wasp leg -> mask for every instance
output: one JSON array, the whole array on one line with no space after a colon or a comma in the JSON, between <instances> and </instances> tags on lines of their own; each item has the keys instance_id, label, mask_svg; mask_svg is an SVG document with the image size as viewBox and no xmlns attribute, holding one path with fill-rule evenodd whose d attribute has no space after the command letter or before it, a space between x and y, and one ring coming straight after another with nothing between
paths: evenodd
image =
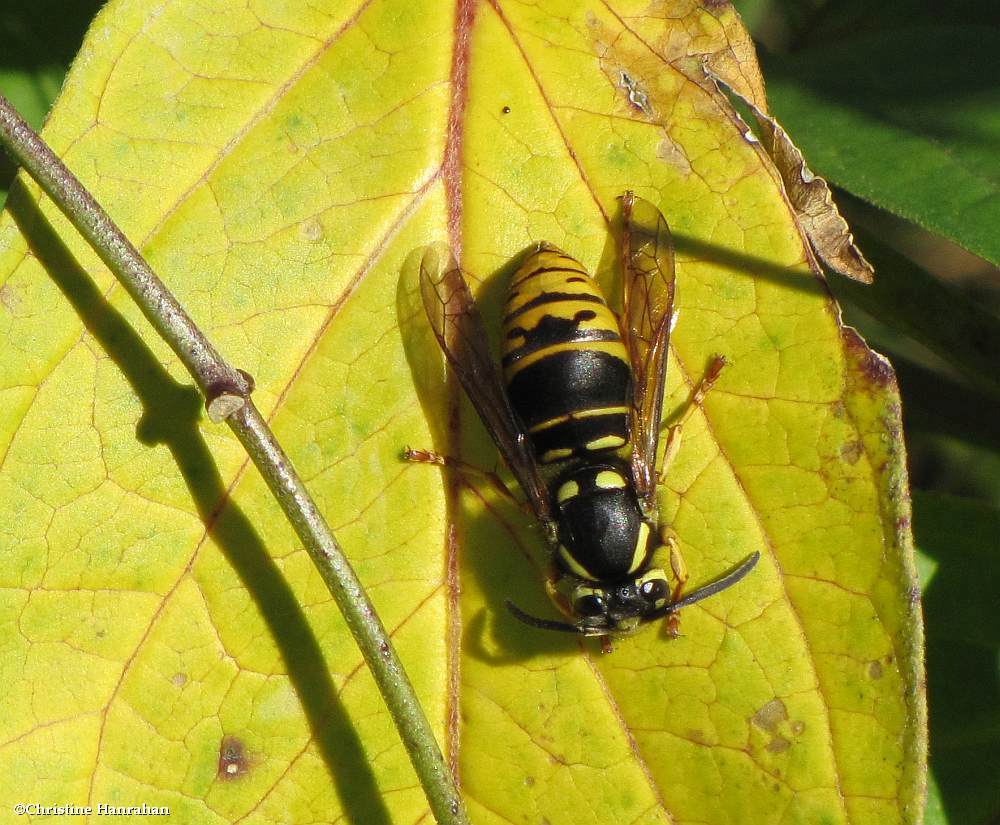
<instances>
[{"instance_id":1,"label":"wasp leg","mask_svg":"<svg viewBox=\"0 0 1000 825\"><path fill-rule=\"evenodd\" d=\"M613 648L611 640L609 636L605 635L600 637L601 650L602 654L609 654L613 652Z\"/></svg>"},{"instance_id":2,"label":"wasp leg","mask_svg":"<svg viewBox=\"0 0 1000 825\"><path fill-rule=\"evenodd\" d=\"M663 459L658 477L659 483L664 483L669 466L679 451L683 426L694 412L701 404L705 396L715 383L727 362L724 356L716 355L713 359L701 380L695 388L688 403L681 413L676 423L668 427Z\"/></svg>"},{"instance_id":3,"label":"wasp leg","mask_svg":"<svg viewBox=\"0 0 1000 825\"><path fill-rule=\"evenodd\" d=\"M404 451L403 458L408 462L431 464L449 468L469 476L477 477L485 480L499 493L520 508L525 508L526 504L520 501L506 485L496 472L486 470L458 459L432 451L407 447Z\"/></svg>"},{"instance_id":4,"label":"wasp leg","mask_svg":"<svg viewBox=\"0 0 1000 825\"><path fill-rule=\"evenodd\" d=\"M660 538L662 546L667 547L669 552L669 563L676 582L671 598L672 603L678 601L688 580L688 570L679 546L678 538L671 528L662 525L660 529Z\"/></svg>"},{"instance_id":5,"label":"wasp leg","mask_svg":"<svg viewBox=\"0 0 1000 825\"><path fill-rule=\"evenodd\" d=\"M565 594L558 589L557 584L559 574L556 570L554 564L550 564L550 569L545 580L545 589L549 598L563 615L570 619L574 619L571 607L568 599Z\"/></svg>"},{"instance_id":6,"label":"wasp leg","mask_svg":"<svg viewBox=\"0 0 1000 825\"><path fill-rule=\"evenodd\" d=\"M666 638L671 639L679 638L683 635L680 631L680 622L678 613L671 613L664 619L663 626L663 634Z\"/></svg>"},{"instance_id":7,"label":"wasp leg","mask_svg":"<svg viewBox=\"0 0 1000 825\"><path fill-rule=\"evenodd\" d=\"M688 573L687 566L679 547L679 542L675 532L667 526L660 526L660 538L662 545L668 548L670 568L676 581L671 597L671 602L676 603L680 598L688 579ZM672 639L680 637L680 618L678 613L669 613L664 620L663 632L666 637Z\"/></svg>"}]
</instances>

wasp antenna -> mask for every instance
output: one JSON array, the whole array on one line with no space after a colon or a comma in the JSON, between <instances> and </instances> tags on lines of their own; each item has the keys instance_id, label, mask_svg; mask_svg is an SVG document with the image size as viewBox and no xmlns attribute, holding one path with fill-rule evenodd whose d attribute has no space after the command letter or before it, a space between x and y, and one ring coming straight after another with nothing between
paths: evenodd
<instances>
[{"instance_id":1,"label":"wasp antenna","mask_svg":"<svg viewBox=\"0 0 1000 825\"><path fill-rule=\"evenodd\" d=\"M729 573L712 582L669 605L669 610L672 612L681 608L710 597L735 584L743 578L754 568L760 557L760 552L756 551L748 557Z\"/></svg>"},{"instance_id":2,"label":"wasp antenna","mask_svg":"<svg viewBox=\"0 0 1000 825\"><path fill-rule=\"evenodd\" d=\"M574 625L562 622L537 618L525 612L508 600L505 600L505 605L512 615L523 623L536 628L563 632L580 633L582 631Z\"/></svg>"}]
</instances>

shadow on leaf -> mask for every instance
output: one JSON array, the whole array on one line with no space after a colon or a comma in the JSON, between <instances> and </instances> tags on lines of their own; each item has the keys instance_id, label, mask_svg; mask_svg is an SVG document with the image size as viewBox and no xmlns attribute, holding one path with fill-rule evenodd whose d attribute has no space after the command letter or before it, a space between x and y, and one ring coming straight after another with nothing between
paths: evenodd
<instances>
[{"instance_id":1,"label":"shadow on leaf","mask_svg":"<svg viewBox=\"0 0 1000 825\"><path fill-rule=\"evenodd\" d=\"M257 605L280 652L348 820L355 823L389 823L390 818L362 744L327 671L321 648L295 595L244 512L232 500L198 426L202 408L201 394L192 386L176 383L129 322L108 302L62 242L19 181L11 190L7 206L33 253L78 314L87 331L117 365L144 406L144 413L136 429L138 441L150 446L162 445L169 449L207 531L224 554ZM215 763L220 756L215 748L199 758Z\"/></svg>"},{"instance_id":2,"label":"shadow on leaf","mask_svg":"<svg viewBox=\"0 0 1000 825\"><path fill-rule=\"evenodd\" d=\"M527 600L531 611L547 616L554 610L543 589L547 552L541 530L532 530L533 517L503 497L484 479L462 474L461 470L425 467L422 471L438 473L447 487L447 522L458 527L460 540L454 545L461 554L455 566L460 576L471 575L483 592L486 609L478 611L462 628L462 649L469 655L493 663L522 661L539 654L565 651L568 656L578 651L579 640L572 636L541 632L524 626L504 608L505 599ZM431 449L444 455L466 459L462 454L461 421L478 419L451 370L444 368L444 358L422 307L418 286L419 268L424 248L416 249L405 261L397 287L397 315L405 352L420 403L431 429L433 445L407 445ZM501 306L492 291L505 288L510 274L507 268L486 281L479 293L481 305L489 310ZM468 457L469 462L490 471L498 467L495 449L485 432L476 442L487 447L488 461L479 456ZM510 474L502 475L507 487L523 498ZM483 323L488 329L493 319L487 315ZM510 542L497 537L505 534Z\"/></svg>"}]
</instances>

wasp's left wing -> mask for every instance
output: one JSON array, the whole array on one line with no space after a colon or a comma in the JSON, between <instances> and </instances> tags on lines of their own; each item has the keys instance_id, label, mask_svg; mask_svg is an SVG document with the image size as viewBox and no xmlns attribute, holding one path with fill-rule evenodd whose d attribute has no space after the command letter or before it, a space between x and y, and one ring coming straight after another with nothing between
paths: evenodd
<instances>
[{"instance_id":1,"label":"wasp's left wing","mask_svg":"<svg viewBox=\"0 0 1000 825\"><path fill-rule=\"evenodd\" d=\"M551 534L554 529L552 516L545 484L541 477L529 443L504 391L498 368L490 353L485 330L471 293L457 264L450 256L443 261L434 248L429 248L421 262L420 285L423 303L434 333L448 361L497 446L506 463L520 484L536 516Z\"/></svg>"},{"instance_id":2,"label":"wasp's left wing","mask_svg":"<svg viewBox=\"0 0 1000 825\"><path fill-rule=\"evenodd\" d=\"M633 447L631 460L636 492L650 510L655 503L656 475L656 459L670 331L672 325L675 285L673 247L669 227L661 212L651 203L626 192L622 199L624 225L622 246L624 303L623 329L627 342L633 373L633 394L630 418L630 434Z\"/></svg>"}]
</instances>

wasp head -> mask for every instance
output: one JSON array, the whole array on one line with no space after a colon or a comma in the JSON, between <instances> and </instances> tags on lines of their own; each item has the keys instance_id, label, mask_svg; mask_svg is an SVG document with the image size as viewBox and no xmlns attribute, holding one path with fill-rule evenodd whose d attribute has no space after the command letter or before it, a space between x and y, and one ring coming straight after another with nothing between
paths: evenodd
<instances>
[{"instance_id":1,"label":"wasp head","mask_svg":"<svg viewBox=\"0 0 1000 825\"><path fill-rule=\"evenodd\" d=\"M612 583L597 583L578 581L573 588L569 602L570 614L575 620L576 629L585 635L626 635L636 632L642 623L663 615L669 610L670 588L664 571L654 567L639 576Z\"/></svg>"},{"instance_id":2,"label":"wasp head","mask_svg":"<svg viewBox=\"0 0 1000 825\"><path fill-rule=\"evenodd\" d=\"M672 602L667 576L662 569L653 567L633 577L610 583L590 581L566 575L551 587L550 591L556 604L572 619L572 623L537 618L526 613L507 600L506 605L512 614L524 623L537 628L582 634L588 636L622 636L634 633L644 624L666 616L684 607L714 595L738 582L751 571L761 555L756 551L726 574L712 582Z\"/></svg>"}]
</instances>

